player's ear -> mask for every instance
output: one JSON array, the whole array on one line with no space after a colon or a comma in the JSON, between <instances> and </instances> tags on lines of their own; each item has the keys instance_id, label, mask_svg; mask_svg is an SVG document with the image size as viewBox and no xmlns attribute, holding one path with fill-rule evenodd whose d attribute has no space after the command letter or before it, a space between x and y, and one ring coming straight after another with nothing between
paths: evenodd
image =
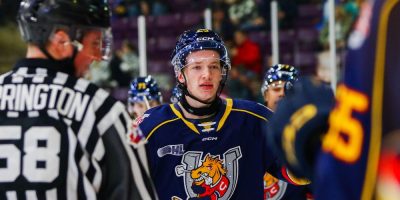
<instances>
[{"instance_id":1,"label":"player's ear","mask_svg":"<svg viewBox=\"0 0 400 200\"><path fill-rule=\"evenodd\" d=\"M177 78L180 84L181 82L182 84L185 83L185 79L182 72L179 72Z\"/></svg>"},{"instance_id":2,"label":"player's ear","mask_svg":"<svg viewBox=\"0 0 400 200\"><path fill-rule=\"evenodd\" d=\"M265 103L266 102L268 102L268 99L267 90L265 90L263 95Z\"/></svg>"}]
</instances>

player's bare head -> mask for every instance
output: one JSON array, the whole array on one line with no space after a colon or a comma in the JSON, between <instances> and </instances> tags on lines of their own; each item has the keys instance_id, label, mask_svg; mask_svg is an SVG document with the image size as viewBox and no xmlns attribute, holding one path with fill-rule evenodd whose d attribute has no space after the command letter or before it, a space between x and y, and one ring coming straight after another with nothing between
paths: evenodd
<instances>
[{"instance_id":1,"label":"player's bare head","mask_svg":"<svg viewBox=\"0 0 400 200\"><path fill-rule=\"evenodd\" d=\"M192 92L194 91L188 91L188 82L193 80L186 77L188 69L192 69L195 67L203 67L203 69L211 69L209 68L217 69L219 73L219 77L218 90L215 90L214 98L209 101L204 101L200 100L200 102L208 104L213 101L220 91L222 90L227 78L228 72L231 66L226 47L220 37L213 31L206 29L200 29L194 30L185 31L179 38L176 44L176 46L172 54L172 60L171 62L174 67L175 74L180 88L181 88L184 95L189 96L198 100L199 97L193 97Z\"/></svg>"},{"instance_id":2,"label":"player's bare head","mask_svg":"<svg viewBox=\"0 0 400 200\"><path fill-rule=\"evenodd\" d=\"M38 46L48 59L58 59L57 55L48 52L48 45L55 39L62 39L57 41L61 42L65 46L72 46L74 53L69 57L74 57L77 53L84 52L94 60L108 59L110 57L112 37L110 27L110 9L107 1L87 0L78 0L74 1L66 0L22 0L20 6L17 19L23 39L30 44ZM83 40L88 34L92 34L93 38L88 44L84 44ZM64 35L58 33L63 32ZM93 35L97 35L95 39Z\"/></svg>"}]
</instances>

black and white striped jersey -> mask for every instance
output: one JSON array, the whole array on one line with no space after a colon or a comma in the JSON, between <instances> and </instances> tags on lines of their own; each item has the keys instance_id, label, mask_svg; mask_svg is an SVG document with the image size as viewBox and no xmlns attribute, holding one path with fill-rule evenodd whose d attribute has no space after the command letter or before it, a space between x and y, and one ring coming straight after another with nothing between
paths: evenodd
<instances>
[{"instance_id":1,"label":"black and white striped jersey","mask_svg":"<svg viewBox=\"0 0 400 200\"><path fill-rule=\"evenodd\" d=\"M83 79L78 79L61 72L57 63L40 59L25 59L18 62L13 70L0 76L0 199L25 199L29 200L44 199L50 200L61 199L155 199L153 186L148 175L147 164L144 146L132 150L127 141L127 134L130 130L131 120L122 103L116 101L105 91Z\"/></svg>"}]
</instances>

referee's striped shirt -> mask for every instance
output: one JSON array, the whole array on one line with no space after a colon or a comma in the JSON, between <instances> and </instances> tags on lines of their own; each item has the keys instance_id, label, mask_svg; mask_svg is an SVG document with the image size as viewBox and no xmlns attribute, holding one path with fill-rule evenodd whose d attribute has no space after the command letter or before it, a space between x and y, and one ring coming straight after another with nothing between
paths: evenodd
<instances>
[{"instance_id":1,"label":"referee's striped shirt","mask_svg":"<svg viewBox=\"0 0 400 200\"><path fill-rule=\"evenodd\" d=\"M68 68L61 63L38 59L23 59L18 62L13 70L0 76L0 199L25 199L29 200L44 199L50 200L61 199L156 199L152 183L147 172L147 164L144 146L133 149L128 145L126 134L130 131L131 120L123 105L115 100L105 91L83 79L79 79L62 72Z\"/></svg>"}]
</instances>

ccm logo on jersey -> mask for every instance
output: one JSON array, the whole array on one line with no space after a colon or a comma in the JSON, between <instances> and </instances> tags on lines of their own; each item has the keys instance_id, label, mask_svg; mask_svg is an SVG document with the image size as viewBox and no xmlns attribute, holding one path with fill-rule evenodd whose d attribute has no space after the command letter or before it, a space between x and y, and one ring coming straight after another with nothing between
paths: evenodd
<instances>
[{"instance_id":1,"label":"ccm logo on jersey","mask_svg":"<svg viewBox=\"0 0 400 200\"><path fill-rule=\"evenodd\" d=\"M198 40L196 41L205 41L214 40L214 37L200 37L196 39Z\"/></svg>"}]
</instances>

